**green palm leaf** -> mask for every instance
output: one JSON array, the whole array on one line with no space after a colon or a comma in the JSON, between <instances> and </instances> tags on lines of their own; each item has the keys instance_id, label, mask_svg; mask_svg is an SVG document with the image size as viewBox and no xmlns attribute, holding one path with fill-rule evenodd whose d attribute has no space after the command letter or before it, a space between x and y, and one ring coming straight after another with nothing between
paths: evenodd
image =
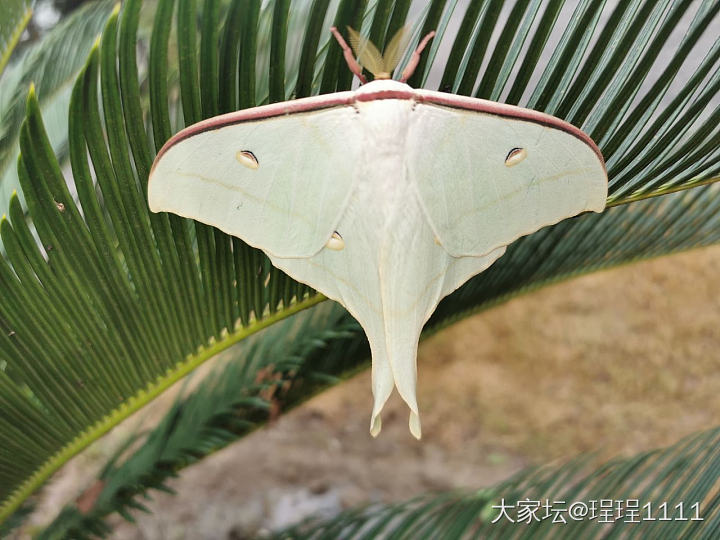
<instances>
[{"instance_id":1,"label":"green palm leaf","mask_svg":"<svg viewBox=\"0 0 720 540\"><path fill-rule=\"evenodd\" d=\"M35 84L46 130L53 149L62 163L67 158L67 126L69 101L73 83L95 39L101 31L113 5L109 0L101 0L84 5L50 31L43 39L25 49L4 73L0 87L0 207L4 212L8 207L11 194L19 188L16 164L19 148L19 129L25 115L25 104L28 88L31 83ZM0 20L6 20L0 14Z\"/></svg>"},{"instance_id":2,"label":"green palm leaf","mask_svg":"<svg viewBox=\"0 0 720 540\"><path fill-rule=\"evenodd\" d=\"M406 502L392 505L378 505L352 510L327 521L310 521L277 534L276 538L352 538L356 540L368 538L534 538L539 537L564 538L632 538L643 537L692 538L715 538L720 524L720 494L715 483L720 474L720 427L685 438L671 447L646 452L627 458L617 458L594 469L588 466L589 459L585 456L566 463L521 471L505 482L476 492L459 491L424 495ZM532 508L534 513L523 513L522 505Z\"/></svg>"},{"instance_id":3,"label":"green palm leaf","mask_svg":"<svg viewBox=\"0 0 720 540\"><path fill-rule=\"evenodd\" d=\"M327 371L329 358L335 371L341 371L344 358L358 343L358 324L336 303L325 303L271 327L238 345L231 360L206 377L193 392L177 400L161 422L145 437L141 446L122 462L113 457L96 480L102 487L92 504L80 511L76 504L68 505L41 534L39 538L80 538L89 533L104 534L112 530L103 518L112 512L117 512L132 521L131 509L144 509L142 499L149 488L172 492L167 482L180 469L248 434L267 420L270 407L269 399L284 408L293 404L291 396L306 395L307 387L299 394L292 390L293 386L321 381L324 385L337 383L338 379L326 371L320 373L309 359L322 355ZM121 448L121 452L138 438L134 435ZM363 358L368 353L361 346Z\"/></svg>"},{"instance_id":4,"label":"green palm leaf","mask_svg":"<svg viewBox=\"0 0 720 540\"><path fill-rule=\"evenodd\" d=\"M364 25L384 46L408 17L410 1L378 2L314 0L306 14L287 2L232 2L225 12L215 0L203 2L198 13L193 2L158 1L149 53L149 107L143 107L135 47L140 0L130 0L109 19L101 42L95 47L73 89L69 118L69 147L77 206L49 143L34 93L30 94L20 136L19 178L37 236L36 240L15 196L0 229L7 256L0 259L2 351L0 370L0 520L7 516L62 463L207 359L252 334L324 299L271 267L264 254L207 226L174 216L149 214L144 195L153 153L181 126L228 109L350 87L351 79L324 23ZM499 22L500 1L470 2L466 12L475 22L462 24L453 37L448 22L456 3L434 0L415 23L414 43L423 32L437 27L436 45L425 55L411 84L425 84L441 59L439 42L452 43L441 88L526 105L564 117L585 129L602 145L611 179L611 205L714 182L720 173L717 97L719 40L713 30L720 8L718 2L624 2L609 10L604 1L556 2L515 1L496 43L488 41ZM603 267L717 242L717 188L711 185L566 221L514 243L502 259L443 302L427 327L437 329L465 314L549 282ZM173 20L182 39L178 47L180 108L173 107L175 91L168 88L168 42ZM271 20L269 63L258 70L259 27ZM365 364L366 353L359 345L349 361L325 372L338 374ZM293 388L293 403L319 388L319 381L301 378ZM663 71L650 70L661 53L671 60ZM701 63L685 71L689 58L699 54ZM305 28L299 48L292 31ZM684 34L679 43L667 39L679 31ZM299 54L295 70L291 52ZM365 343L359 331L353 339Z\"/></svg>"},{"instance_id":5,"label":"green palm leaf","mask_svg":"<svg viewBox=\"0 0 720 540\"><path fill-rule=\"evenodd\" d=\"M29 22L32 15L31 0L9 0L0 5L0 21L2 21L2 25L0 25L0 76L1 76L25 28Z\"/></svg>"},{"instance_id":6,"label":"green palm leaf","mask_svg":"<svg viewBox=\"0 0 720 540\"><path fill-rule=\"evenodd\" d=\"M676 203L680 210L698 218L718 214L720 199L714 186L716 203L702 210L705 196L699 196L689 204L667 202L682 195L674 195L609 210L616 216L609 229L626 228L641 237L647 235L643 248L645 254L638 256L633 245L613 253L617 238L587 234L571 249L579 254L577 259L565 261L563 253L548 256L547 248L562 241L569 231L556 228L547 238L535 233L521 249L520 244L512 246L512 266L488 270L496 273L487 283L480 275L443 302L425 328L423 339L468 314L488 308L513 296L580 273L618 265L651 256L656 251L667 254L666 237L680 237L684 224L666 209ZM246 347L234 352L238 366L280 366L273 374L278 376L277 385L285 385L285 390L274 395L280 410L287 411L318 392L347 378L368 365L369 351L363 332L349 315L339 316L336 304L330 312L327 304L321 304L272 329L271 336L257 335L262 348L246 343ZM83 514L75 505L67 506L47 530L48 538L78 535L85 530L103 530L108 528L103 519L108 513L118 511L131 519L129 511L141 503L137 499L149 489L167 489L163 481L201 456L209 454L247 434L247 429L235 430L231 424L227 426L224 439L206 438L202 429L209 429L202 418L187 416L173 423L173 430L198 434L194 439L184 438L185 449L194 459L178 458L170 466L161 451L167 432L165 427L175 416L172 410L149 438L155 445L148 444L126 461L134 472L128 475L125 465L116 468L111 463L108 475L97 479L108 483L101 495L102 502ZM244 393L228 394L216 389L216 381L211 377L198 391L205 409L221 416L228 406L228 401L245 398ZM583 226L585 231L606 226L607 218L589 213L582 220L594 219ZM696 245L698 238L704 238L710 243L719 240L717 236L707 238L702 231L697 238L690 237L673 248L679 251ZM262 415L253 419L253 429L263 424L267 418ZM253 410L236 409L237 418L246 418ZM293 370L282 369L289 357L294 359ZM717 229L716 218L707 222L708 230ZM643 222L642 228L632 224L634 219ZM156 459L146 459L149 452ZM556 261L554 265L547 265L548 260ZM152 479L138 482L137 478Z\"/></svg>"}]
</instances>

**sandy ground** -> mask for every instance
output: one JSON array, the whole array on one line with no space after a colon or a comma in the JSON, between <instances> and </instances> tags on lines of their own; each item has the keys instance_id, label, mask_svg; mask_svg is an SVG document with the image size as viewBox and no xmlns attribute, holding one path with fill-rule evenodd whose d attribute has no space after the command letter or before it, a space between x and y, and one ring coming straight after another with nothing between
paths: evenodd
<instances>
[{"instance_id":1,"label":"sandy ground","mask_svg":"<svg viewBox=\"0 0 720 540\"><path fill-rule=\"evenodd\" d=\"M369 370L282 417L279 421L186 470L171 484L178 492L177 497L153 492L152 515L137 514L137 528L116 516L114 539L237 539L282 526L315 512L332 513L363 502L401 500L427 491L462 486L479 488L502 480L521 467L598 449L604 458L673 443L685 434L715 426L720 410L720 312L720 246L597 273L549 287L470 318L421 343L419 354L419 393L424 439L416 442L407 431L407 407L395 395L385 408L383 433L374 441L367 432L371 403ZM38 520L49 519L56 504L75 496L87 480L89 471L132 426L123 425L79 460L75 460L46 493ZM164 404L159 401L152 416L159 416Z\"/></svg>"}]
</instances>

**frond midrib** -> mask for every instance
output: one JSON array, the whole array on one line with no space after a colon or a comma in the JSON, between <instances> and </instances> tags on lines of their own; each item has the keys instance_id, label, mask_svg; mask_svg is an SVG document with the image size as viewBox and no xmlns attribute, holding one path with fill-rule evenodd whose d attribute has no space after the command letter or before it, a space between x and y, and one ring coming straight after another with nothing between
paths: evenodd
<instances>
[{"instance_id":1,"label":"frond midrib","mask_svg":"<svg viewBox=\"0 0 720 540\"><path fill-rule=\"evenodd\" d=\"M22 484L10 495L0 507L0 522L4 521L11 514L38 488L56 471L70 459L132 414L143 407L192 371L208 360L246 338L282 320L322 302L328 299L320 293L272 314L245 327L241 327L206 346L202 346L193 354L189 355L172 369L126 400L119 406L67 444L47 460Z\"/></svg>"}]
</instances>

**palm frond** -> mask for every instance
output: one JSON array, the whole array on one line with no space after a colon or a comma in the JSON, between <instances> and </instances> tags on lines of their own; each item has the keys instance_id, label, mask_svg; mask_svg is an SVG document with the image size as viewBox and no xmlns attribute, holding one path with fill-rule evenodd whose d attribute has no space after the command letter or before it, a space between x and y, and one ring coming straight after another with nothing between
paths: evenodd
<instances>
[{"instance_id":1,"label":"palm frond","mask_svg":"<svg viewBox=\"0 0 720 540\"><path fill-rule=\"evenodd\" d=\"M653 256L655 250L665 253L664 235L678 236L683 226L667 209L678 204L678 215L689 214L702 221L701 208L707 215L718 214L718 206L704 207L703 197L697 197L698 208L692 204L670 203L667 199L683 196L679 194L651 201L644 201L610 210L617 221L609 227L615 231L625 229L631 234L648 240L641 248L642 254L638 256L632 244L614 254L611 249L617 245L614 236L598 239L598 235L577 233L583 239L568 250L585 256L561 265L568 253L559 253L556 257L548 256L547 248L560 242L571 232L556 227L550 236L533 235L522 248L513 247L511 266L502 268L505 258L500 260L493 280L488 283L479 275L456 294L447 298L426 326L422 338L426 338L450 324L472 313L491 307L516 295L577 274L614 266ZM368 365L369 360L367 343L361 328L349 316L325 315L327 304L321 304L294 318L302 317L302 332L284 331L290 321L278 325L280 330L262 341L266 358L275 358L275 351L284 351L295 359L295 370L283 373L282 384L286 385L285 391L274 396L281 411L290 410L315 394L345 379ZM69 506L48 529L64 528L69 523L81 531L81 516L74 506ZM153 483L136 483L134 477L128 476L125 481L126 493L140 494L158 486ZM222 410L226 405L224 394L207 392L205 407ZM92 516L94 520L125 506L119 503L114 507L104 507ZM244 431L220 442L213 451L244 436ZM238 362L254 362L253 356L237 350ZM678 251L695 245L697 239L687 238L686 243L675 245ZM162 466L159 462L146 462L147 475ZM719 187L713 186L715 203L720 206ZM596 222L583 225L585 231L605 224ZM201 436L197 443L199 454L203 453L204 441ZM717 222L713 219L708 225L709 230L717 229ZM173 468L174 473L191 462L184 462ZM253 426L258 427L267 420L260 417ZM580 218L585 220L600 216L592 214ZM549 260L555 261L557 265L543 266ZM708 243L717 242L720 238L708 239ZM640 221L644 226L640 227L633 221ZM169 422L170 412L164 422Z\"/></svg>"},{"instance_id":2,"label":"palm frond","mask_svg":"<svg viewBox=\"0 0 720 540\"><path fill-rule=\"evenodd\" d=\"M86 4L52 30L40 41L25 50L4 74L0 88L0 209L7 210L11 194L19 188L16 164L19 148L19 129L25 114L25 102L30 83L34 84L43 114L44 124L53 149L62 163L67 156L67 130L68 108L72 85L91 47L101 30L114 4L108 0L101 0ZM6 21L1 14L0 20Z\"/></svg>"},{"instance_id":3,"label":"palm frond","mask_svg":"<svg viewBox=\"0 0 720 540\"><path fill-rule=\"evenodd\" d=\"M326 303L256 334L232 351L234 358L223 367L214 371L189 395L179 397L160 423L130 456L118 462L118 455L136 441L137 435L130 438L103 469L96 482L103 487L95 496L91 507L80 509L77 504L67 505L38 538L81 538L89 534L100 534L111 531L103 518L112 512L119 512L132 522L131 510L138 509L141 504L138 499L151 489L173 492L165 483L178 471L254 430L269 417L270 401L283 404L287 388L295 376L302 371L314 378L333 379L329 375L315 372L304 360L319 352L327 352L328 343L356 337L358 324L337 304Z\"/></svg>"},{"instance_id":4,"label":"palm frond","mask_svg":"<svg viewBox=\"0 0 720 540\"><path fill-rule=\"evenodd\" d=\"M603 1L561 2L514 2L494 48L490 50L490 38L499 25L500 13L506 3L490 0L470 3L467 13L475 17L476 27L465 17L453 44L440 85L442 90L529 107L558 116L585 130L598 143L606 159L610 181L609 203L614 205L717 181L720 138L717 103L720 51L717 2L705 1L694 10L688 1L618 2L609 10ZM417 72L410 84L426 82L429 72ZM683 36L677 31L683 18L692 16ZM693 67L695 57L703 59ZM601 25L602 14L609 15ZM487 59L487 69L480 71Z\"/></svg>"},{"instance_id":5,"label":"palm frond","mask_svg":"<svg viewBox=\"0 0 720 540\"><path fill-rule=\"evenodd\" d=\"M614 459L600 466L590 467L588 456L581 456L567 463L523 470L505 482L473 492L461 491L427 494L403 503L371 506L352 510L326 521L313 520L278 533L277 538L419 538L535 538L541 536L571 538L633 538L637 537L714 538L720 523L720 494L717 483L720 473L720 427L692 435L667 448L644 452L634 456Z\"/></svg>"},{"instance_id":6,"label":"palm frond","mask_svg":"<svg viewBox=\"0 0 720 540\"><path fill-rule=\"evenodd\" d=\"M177 127L227 109L256 105L260 88L268 88L270 100L350 88L351 79L324 25L331 20L340 28L366 20L381 50L408 18L410 1L379 2L366 10L366 2L342 0L331 13L328 0L315 0L302 15L286 3L231 2L223 20L216 0L202 3L199 33L192 3L158 0L151 40L148 71L149 106L143 106L135 48L141 0L127 0L120 20L114 11L73 88L69 116L69 147L77 206L48 139L35 94L31 92L20 136L19 178L37 236L30 230L17 197L11 197L9 212L0 229L7 256L0 258L2 352L0 367L0 520L8 515L61 464L205 360L254 333L324 299L271 267L263 253L204 225L174 216L148 214L145 187L153 155L172 134L168 44L172 24L185 39L178 44L181 115ZM458 3L433 0L416 23L413 41L435 27L439 34L416 71L414 84L431 80L432 66L455 65L442 77L455 91L527 105L562 116L587 129L600 143L608 160L613 204L712 182L719 175L716 110L718 69L717 2L623 2L608 11L602 1L540 3L522 0L512 3L507 24L497 13L501 3L492 0L469 3L467 12L475 22L460 25L447 59L441 57L440 41L452 39L449 13ZM443 302L427 327L434 330L465 314L552 281L604 267L717 242L718 189L711 185L568 220L514 243L502 259ZM269 65L257 70L258 26L272 16ZM358 331L356 349L340 372L365 365L364 338ZM323 385L300 378L293 388L295 402ZM669 51L670 63L657 77L652 67L662 51ZM291 39L291 29L305 28L300 48ZM681 70L697 54L700 65ZM683 33L679 44L667 37ZM660 132L663 146L652 137Z\"/></svg>"},{"instance_id":7,"label":"palm frond","mask_svg":"<svg viewBox=\"0 0 720 540\"><path fill-rule=\"evenodd\" d=\"M0 526L0 537L5 538L10 538L12 533L17 529L21 527L27 518L30 517L35 510L35 505L31 502L26 501L23 505L4 521Z\"/></svg>"},{"instance_id":8,"label":"palm frond","mask_svg":"<svg viewBox=\"0 0 720 540\"><path fill-rule=\"evenodd\" d=\"M30 0L9 0L0 7L0 19L3 23L0 27L0 76L1 76L25 28L29 22L32 15L32 9Z\"/></svg>"}]
</instances>

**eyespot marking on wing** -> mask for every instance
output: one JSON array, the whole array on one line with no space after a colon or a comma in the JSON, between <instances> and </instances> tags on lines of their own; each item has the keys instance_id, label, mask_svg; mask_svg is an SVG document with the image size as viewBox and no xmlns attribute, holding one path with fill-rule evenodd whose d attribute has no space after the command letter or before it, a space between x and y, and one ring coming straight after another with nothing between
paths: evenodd
<instances>
[{"instance_id":1,"label":"eyespot marking on wing","mask_svg":"<svg viewBox=\"0 0 720 540\"><path fill-rule=\"evenodd\" d=\"M345 246L344 241L341 236L337 231L334 231L331 237L326 244L326 248L333 250L338 251L342 250Z\"/></svg>"},{"instance_id":2,"label":"eyespot marking on wing","mask_svg":"<svg viewBox=\"0 0 720 540\"><path fill-rule=\"evenodd\" d=\"M523 161L527 156L527 150L524 148L515 147L510 150L507 155L505 161L505 165L508 167L512 167Z\"/></svg>"},{"instance_id":3,"label":"eyespot marking on wing","mask_svg":"<svg viewBox=\"0 0 720 540\"><path fill-rule=\"evenodd\" d=\"M248 150L239 150L236 154L236 158L239 163L248 168L253 169L259 169L259 163L254 153Z\"/></svg>"}]
</instances>

